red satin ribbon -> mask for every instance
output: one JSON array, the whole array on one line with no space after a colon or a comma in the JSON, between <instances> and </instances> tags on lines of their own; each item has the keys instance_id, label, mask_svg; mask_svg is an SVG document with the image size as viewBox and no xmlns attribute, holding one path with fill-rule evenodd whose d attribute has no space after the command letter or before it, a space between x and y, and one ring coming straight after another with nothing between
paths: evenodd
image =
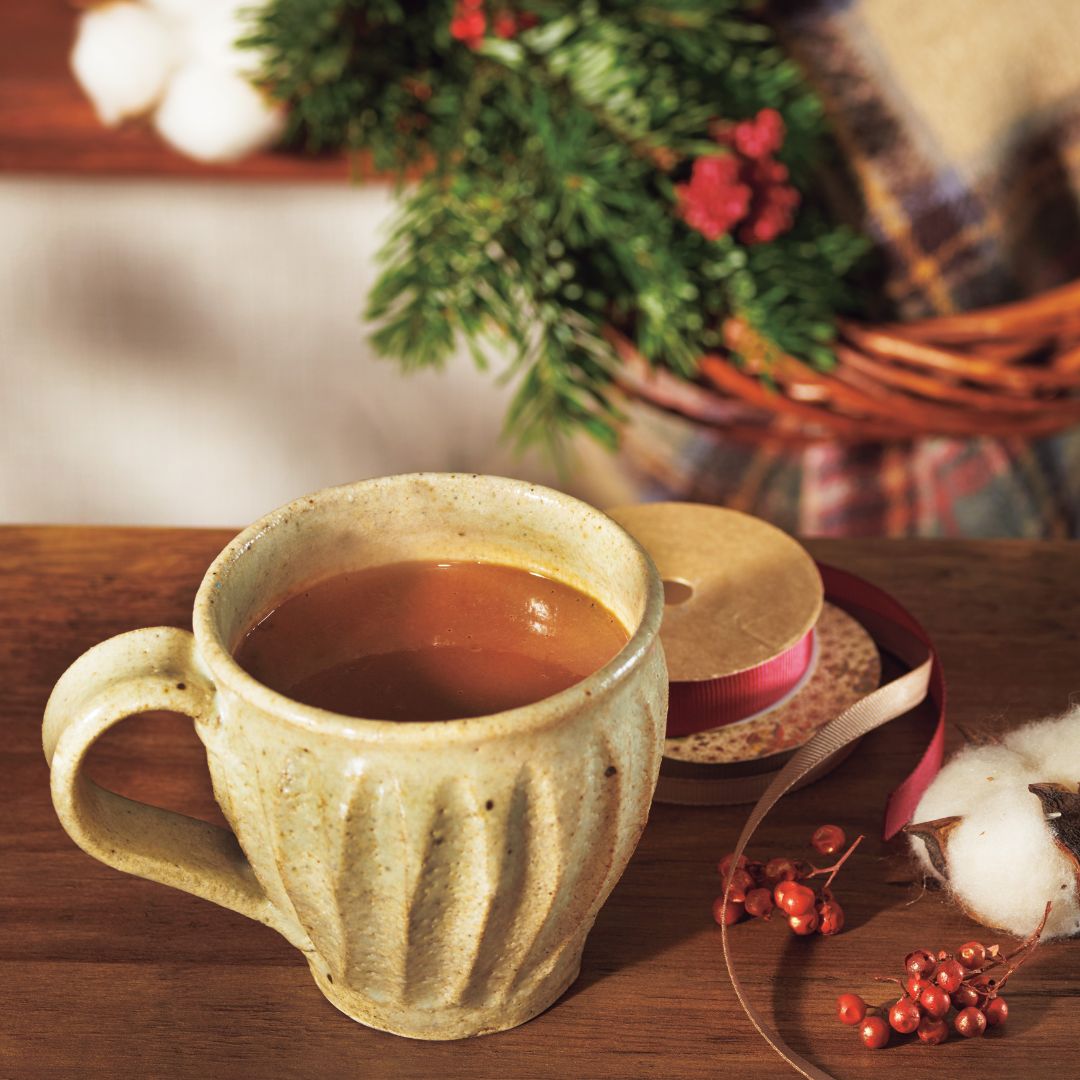
<instances>
[{"instance_id":1,"label":"red satin ribbon","mask_svg":"<svg viewBox=\"0 0 1080 1080\"><path fill-rule=\"evenodd\" d=\"M902 634L907 634L925 647L933 658L928 691L928 695L934 706L937 720L934 733L914 769L888 797L884 814L883 837L887 840L896 835L912 818L921 797L941 767L945 743L946 691L943 670L928 634L917 620L887 592L851 573L819 562L818 567L822 575L826 597L864 623L878 621L890 624Z\"/></svg>"},{"instance_id":2,"label":"red satin ribbon","mask_svg":"<svg viewBox=\"0 0 1080 1080\"><path fill-rule=\"evenodd\" d=\"M667 728L668 737L683 736L728 725L745 719L776 704L794 689L807 672L814 652L814 633L812 629L793 646L770 660L750 669L709 680L674 682L670 683Z\"/></svg>"}]
</instances>

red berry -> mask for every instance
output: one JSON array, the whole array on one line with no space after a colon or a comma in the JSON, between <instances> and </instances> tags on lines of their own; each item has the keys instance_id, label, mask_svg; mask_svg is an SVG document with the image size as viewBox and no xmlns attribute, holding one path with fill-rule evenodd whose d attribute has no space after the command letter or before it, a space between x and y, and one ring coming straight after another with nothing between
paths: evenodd
<instances>
[{"instance_id":1,"label":"red berry","mask_svg":"<svg viewBox=\"0 0 1080 1080\"><path fill-rule=\"evenodd\" d=\"M496 14L493 23L493 29L496 36L505 39L512 38L516 33L518 29L518 21L513 13L506 11L501 11Z\"/></svg>"},{"instance_id":2,"label":"red berry","mask_svg":"<svg viewBox=\"0 0 1080 1080\"><path fill-rule=\"evenodd\" d=\"M794 861L787 857L775 857L766 863L764 869L765 881L774 886L783 881L795 881L798 876L798 869Z\"/></svg>"},{"instance_id":3,"label":"red berry","mask_svg":"<svg viewBox=\"0 0 1080 1080\"><path fill-rule=\"evenodd\" d=\"M751 890L746 894L745 909L748 914L755 917L766 918L770 915L774 907L773 894L766 888L756 888Z\"/></svg>"},{"instance_id":4,"label":"red berry","mask_svg":"<svg viewBox=\"0 0 1080 1080\"><path fill-rule=\"evenodd\" d=\"M737 123L732 130L732 141L740 153L751 159L755 159L774 152L779 149L783 142L785 131L784 121L776 109L766 108L760 110L753 118Z\"/></svg>"},{"instance_id":5,"label":"red berry","mask_svg":"<svg viewBox=\"0 0 1080 1080\"><path fill-rule=\"evenodd\" d=\"M985 1015L980 1009L973 1007L967 1007L958 1012L954 1020L954 1027L958 1034L966 1038L970 1038L982 1036L987 1026L987 1019Z\"/></svg>"},{"instance_id":6,"label":"red berry","mask_svg":"<svg viewBox=\"0 0 1080 1080\"><path fill-rule=\"evenodd\" d=\"M950 994L954 993L964 981L965 970L956 959L944 959L934 971L933 978L934 983Z\"/></svg>"},{"instance_id":7,"label":"red berry","mask_svg":"<svg viewBox=\"0 0 1080 1080\"><path fill-rule=\"evenodd\" d=\"M817 900L816 895L812 889L807 886L796 883L792 884L784 893L780 906L785 914L790 916L801 915L814 911Z\"/></svg>"},{"instance_id":8,"label":"red berry","mask_svg":"<svg viewBox=\"0 0 1080 1080\"><path fill-rule=\"evenodd\" d=\"M918 949L906 956L904 963L905 973L909 975L917 975L927 978L934 971L936 964L934 957L926 950Z\"/></svg>"},{"instance_id":9,"label":"red berry","mask_svg":"<svg viewBox=\"0 0 1080 1080\"><path fill-rule=\"evenodd\" d=\"M819 929L820 919L816 911L810 910L809 912L790 915L788 919L789 925L794 933L799 936L808 936Z\"/></svg>"},{"instance_id":10,"label":"red berry","mask_svg":"<svg viewBox=\"0 0 1080 1080\"><path fill-rule=\"evenodd\" d=\"M951 999L949 994L939 986L930 985L920 995L918 1002L923 1011L933 1019L943 1018L948 1012L951 1006Z\"/></svg>"},{"instance_id":11,"label":"red berry","mask_svg":"<svg viewBox=\"0 0 1080 1080\"><path fill-rule=\"evenodd\" d=\"M722 858L718 865L718 872L722 877L726 877L734 857L734 853L729 853ZM736 864L738 868L745 869L749 859L744 855L740 855Z\"/></svg>"},{"instance_id":12,"label":"red berry","mask_svg":"<svg viewBox=\"0 0 1080 1080\"><path fill-rule=\"evenodd\" d=\"M904 987L907 994L914 1000L918 1000L924 990L933 985L933 984L918 975L911 975L905 982Z\"/></svg>"},{"instance_id":13,"label":"red berry","mask_svg":"<svg viewBox=\"0 0 1080 1080\"><path fill-rule=\"evenodd\" d=\"M1008 1007L1005 999L1000 997L994 997L987 1005L984 1010L987 1025L991 1027L1001 1027L1005 1025L1008 1015Z\"/></svg>"},{"instance_id":14,"label":"red berry","mask_svg":"<svg viewBox=\"0 0 1080 1080\"><path fill-rule=\"evenodd\" d=\"M744 903L729 898L726 908L722 894L713 901L713 916L716 923L731 926L742 918L744 911Z\"/></svg>"},{"instance_id":15,"label":"red berry","mask_svg":"<svg viewBox=\"0 0 1080 1080\"><path fill-rule=\"evenodd\" d=\"M462 2L455 11L455 16L450 23L450 33L453 38L463 41L469 48L476 48L482 43L486 25L486 16L482 10L477 10L478 5Z\"/></svg>"},{"instance_id":16,"label":"red berry","mask_svg":"<svg viewBox=\"0 0 1080 1080\"><path fill-rule=\"evenodd\" d=\"M982 944L976 941L971 941L961 946L957 953L957 959L962 966L968 969L980 969L986 961L986 949Z\"/></svg>"},{"instance_id":17,"label":"red berry","mask_svg":"<svg viewBox=\"0 0 1080 1080\"><path fill-rule=\"evenodd\" d=\"M843 993L837 999L837 1015L841 1022L848 1025L852 1025L861 1022L866 1015L867 1007L866 1002L859 995L852 993Z\"/></svg>"},{"instance_id":18,"label":"red berry","mask_svg":"<svg viewBox=\"0 0 1080 1080\"><path fill-rule=\"evenodd\" d=\"M846 837L844 831L836 825L823 825L814 831L811 837L810 844L820 853L826 855L834 855L843 849L846 843Z\"/></svg>"},{"instance_id":19,"label":"red berry","mask_svg":"<svg viewBox=\"0 0 1080 1080\"><path fill-rule=\"evenodd\" d=\"M947 1022L942 1018L923 1017L918 1026L917 1030L918 1038L923 1042L929 1045L937 1045L946 1041L948 1037L949 1028Z\"/></svg>"},{"instance_id":20,"label":"red berry","mask_svg":"<svg viewBox=\"0 0 1080 1080\"><path fill-rule=\"evenodd\" d=\"M840 932L843 928L845 921L844 911L839 903L834 899L828 899L817 905L817 909L820 919L819 929L822 935L831 936Z\"/></svg>"},{"instance_id":21,"label":"red berry","mask_svg":"<svg viewBox=\"0 0 1080 1080\"><path fill-rule=\"evenodd\" d=\"M870 1049L882 1049L888 1044L890 1035L890 1028L880 1016L870 1016L863 1019L860 1029L860 1039L864 1046Z\"/></svg>"},{"instance_id":22,"label":"red berry","mask_svg":"<svg viewBox=\"0 0 1080 1080\"><path fill-rule=\"evenodd\" d=\"M981 996L978 991L968 983L963 983L951 996L953 1006L958 1010L971 1006L978 1006Z\"/></svg>"},{"instance_id":23,"label":"red berry","mask_svg":"<svg viewBox=\"0 0 1080 1080\"><path fill-rule=\"evenodd\" d=\"M733 890L740 890L744 895L756 886L753 878L747 870L743 868L736 868L732 874L731 881Z\"/></svg>"},{"instance_id":24,"label":"red berry","mask_svg":"<svg viewBox=\"0 0 1080 1080\"><path fill-rule=\"evenodd\" d=\"M908 998L902 998L891 1007L888 1015L889 1023L893 1029L902 1034L910 1034L918 1028L921 1018L921 1013L915 1002Z\"/></svg>"},{"instance_id":25,"label":"red berry","mask_svg":"<svg viewBox=\"0 0 1080 1080\"><path fill-rule=\"evenodd\" d=\"M795 882L785 880L776 885L773 891L774 902L778 907L782 907L786 893L799 884Z\"/></svg>"}]
</instances>

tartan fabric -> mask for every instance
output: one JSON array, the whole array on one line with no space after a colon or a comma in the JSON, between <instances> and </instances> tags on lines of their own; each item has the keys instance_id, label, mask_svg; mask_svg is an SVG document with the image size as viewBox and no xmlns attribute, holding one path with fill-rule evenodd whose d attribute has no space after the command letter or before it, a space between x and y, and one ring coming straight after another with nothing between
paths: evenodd
<instances>
[{"instance_id":1,"label":"tartan fabric","mask_svg":"<svg viewBox=\"0 0 1080 1080\"><path fill-rule=\"evenodd\" d=\"M1069 43L1080 39L1080 7L1071 0L1041 0L1037 6L999 0L791 0L775 12L781 35L822 95L859 197L851 213L880 248L886 268L885 293L903 318L950 313L1029 295L1080 276L1080 71ZM1077 536L1080 529L1080 429L1044 440L928 438L909 444L850 446L824 444L796 450L780 444L740 445L644 402L629 402L622 461L644 498L687 498L745 509L803 536Z\"/></svg>"}]
</instances>

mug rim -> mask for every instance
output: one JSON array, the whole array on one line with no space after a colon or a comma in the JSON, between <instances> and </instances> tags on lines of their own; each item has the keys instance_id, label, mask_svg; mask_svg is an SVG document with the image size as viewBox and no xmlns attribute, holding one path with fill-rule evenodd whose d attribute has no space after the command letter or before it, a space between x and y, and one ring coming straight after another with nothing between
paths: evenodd
<instances>
[{"instance_id":1,"label":"mug rim","mask_svg":"<svg viewBox=\"0 0 1080 1080\"><path fill-rule=\"evenodd\" d=\"M662 579L649 553L624 527L595 506L560 491L528 481L481 473L418 472L371 478L327 487L288 502L253 522L224 547L208 567L196 595L192 623L198 651L218 688L226 688L269 715L317 733L360 738L373 742L424 743L436 737L445 742L480 741L507 734L539 730L613 692L640 663L654 643L658 648L664 601ZM222 640L215 618L215 597L230 567L263 537L296 514L309 511L332 498L378 483L429 481L478 481L497 489L534 492L602 520L636 556L646 578L645 609L622 649L610 660L578 682L550 696L500 712L450 720L407 721L361 718L305 704L265 685L240 666Z\"/></svg>"}]
</instances>

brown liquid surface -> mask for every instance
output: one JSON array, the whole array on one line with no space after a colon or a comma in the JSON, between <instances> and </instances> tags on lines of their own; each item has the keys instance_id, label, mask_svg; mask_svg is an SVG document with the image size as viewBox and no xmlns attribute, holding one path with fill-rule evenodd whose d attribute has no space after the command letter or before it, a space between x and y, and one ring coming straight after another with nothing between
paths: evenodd
<instances>
[{"instance_id":1,"label":"brown liquid surface","mask_svg":"<svg viewBox=\"0 0 1080 1080\"><path fill-rule=\"evenodd\" d=\"M538 701L577 683L612 659L629 639L624 627L599 601L563 583L510 566L472 562L403 562L335 576L287 599L250 630L236 651L236 661L259 681L297 701L355 717L404 721L448 720L488 714Z\"/></svg>"}]
</instances>

